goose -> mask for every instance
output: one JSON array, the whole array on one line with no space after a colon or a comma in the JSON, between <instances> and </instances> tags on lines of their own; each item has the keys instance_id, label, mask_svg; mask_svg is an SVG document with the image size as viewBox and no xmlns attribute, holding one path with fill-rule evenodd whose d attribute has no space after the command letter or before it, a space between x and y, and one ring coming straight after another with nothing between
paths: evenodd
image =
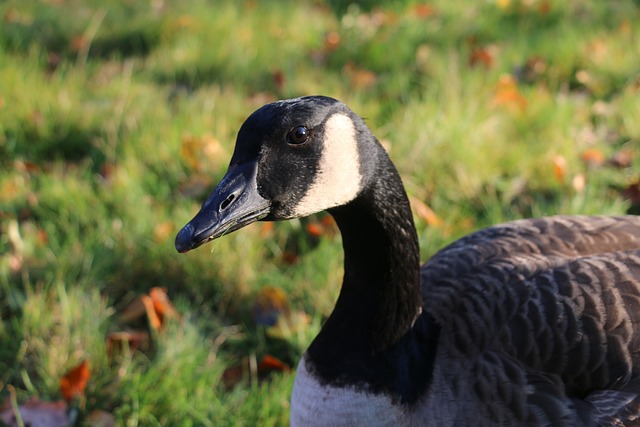
<instances>
[{"instance_id":1,"label":"goose","mask_svg":"<svg viewBox=\"0 0 640 427\"><path fill-rule=\"evenodd\" d=\"M227 173L196 214L177 234L174 246L181 254L256 221L287 220L326 210L334 218L341 233L344 252L343 284L333 310L299 362L291 398L290 423L295 426L596 426L640 425L640 216L557 216L512 221L477 231L443 248L420 268L418 239L404 185L388 154L357 114L333 97L311 96L273 102L258 109L241 126Z\"/></svg>"}]
</instances>

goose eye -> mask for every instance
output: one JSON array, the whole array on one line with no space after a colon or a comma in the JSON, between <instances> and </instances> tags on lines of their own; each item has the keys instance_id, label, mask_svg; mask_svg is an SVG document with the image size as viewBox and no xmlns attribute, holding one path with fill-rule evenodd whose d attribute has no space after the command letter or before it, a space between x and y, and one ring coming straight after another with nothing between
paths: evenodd
<instances>
[{"instance_id":1,"label":"goose eye","mask_svg":"<svg viewBox=\"0 0 640 427\"><path fill-rule=\"evenodd\" d=\"M303 126L299 126L292 129L288 134L288 143L293 144L301 144L307 141L310 135L310 134L307 128Z\"/></svg>"}]
</instances>

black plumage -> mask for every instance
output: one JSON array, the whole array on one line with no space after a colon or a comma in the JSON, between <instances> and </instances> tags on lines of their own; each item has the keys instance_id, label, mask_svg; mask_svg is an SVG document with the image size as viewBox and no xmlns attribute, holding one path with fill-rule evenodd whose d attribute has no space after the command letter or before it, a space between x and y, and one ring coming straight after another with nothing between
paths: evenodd
<instances>
[{"instance_id":1,"label":"black plumage","mask_svg":"<svg viewBox=\"0 0 640 427\"><path fill-rule=\"evenodd\" d=\"M418 242L408 200L398 173L386 153L361 119L343 104L327 97L306 97L269 104L252 114L241 128L227 175L193 220L177 235L176 246L181 253L255 220L279 220L305 215L314 210L329 210L341 230L345 255L344 282L334 310L302 359L292 401L292 423L355 425L365 422L406 425L557 425L640 425L640 218L632 216L616 217L562 216L516 221L478 231L442 249L420 268ZM341 403L331 396L354 396ZM288 134L295 130L295 145ZM343 155L356 164L346 164Z\"/></svg>"}]
</instances>

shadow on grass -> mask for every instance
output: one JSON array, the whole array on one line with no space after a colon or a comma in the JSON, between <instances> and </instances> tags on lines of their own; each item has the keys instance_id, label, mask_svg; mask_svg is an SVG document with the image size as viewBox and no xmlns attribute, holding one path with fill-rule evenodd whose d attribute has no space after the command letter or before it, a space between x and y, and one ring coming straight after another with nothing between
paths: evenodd
<instances>
[{"instance_id":1,"label":"shadow on grass","mask_svg":"<svg viewBox=\"0 0 640 427\"><path fill-rule=\"evenodd\" d=\"M49 53L55 54L61 58L74 59L85 49L89 58L99 58L139 56L147 56L160 41L161 21L152 19L143 20L126 26L118 26L112 29L98 32L94 38L86 39L86 28L78 24L88 25L83 21L78 19L69 21L67 16L63 12L56 9L43 9L33 20L24 22L19 20L4 22L0 30L0 42L5 49L16 52L26 52L35 45L45 49Z\"/></svg>"},{"instance_id":2,"label":"shadow on grass","mask_svg":"<svg viewBox=\"0 0 640 427\"><path fill-rule=\"evenodd\" d=\"M26 123L17 126L17 130L6 130L5 135L5 144L0 148L9 159L19 157L35 163L44 163L56 160L62 160L73 163L88 159L92 161L94 171L99 171L106 159L105 153L97 147L97 142L104 138L102 130L97 128L89 128L73 123L64 123L60 122L53 122L47 129L40 129L36 126Z\"/></svg>"},{"instance_id":3,"label":"shadow on grass","mask_svg":"<svg viewBox=\"0 0 640 427\"><path fill-rule=\"evenodd\" d=\"M200 62L194 64L168 70L156 70L152 72L151 78L159 85L171 85L188 92L192 91L204 86L212 85L220 85L222 86L232 84L241 86L249 93L267 92L272 93L278 93L280 90L277 80L273 73L264 67L252 71L247 77L245 72L241 73L236 70L230 68L221 63L207 64Z\"/></svg>"}]
</instances>

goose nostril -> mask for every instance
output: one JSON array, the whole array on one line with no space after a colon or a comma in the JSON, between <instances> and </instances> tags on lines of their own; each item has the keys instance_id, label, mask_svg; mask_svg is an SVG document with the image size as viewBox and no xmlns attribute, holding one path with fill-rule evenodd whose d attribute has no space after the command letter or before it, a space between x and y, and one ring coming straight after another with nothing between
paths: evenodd
<instances>
[{"instance_id":1,"label":"goose nostril","mask_svg":"<svg viewBox=\"0 0 640 427\"><path fill-rule=\"evenodd\" d=\"M224 211L225 209L229 207L229 205L233 202L235 198L235 194L231 194L220 204L219 209L220 212Z\"/></svg>"}]
</instances>

